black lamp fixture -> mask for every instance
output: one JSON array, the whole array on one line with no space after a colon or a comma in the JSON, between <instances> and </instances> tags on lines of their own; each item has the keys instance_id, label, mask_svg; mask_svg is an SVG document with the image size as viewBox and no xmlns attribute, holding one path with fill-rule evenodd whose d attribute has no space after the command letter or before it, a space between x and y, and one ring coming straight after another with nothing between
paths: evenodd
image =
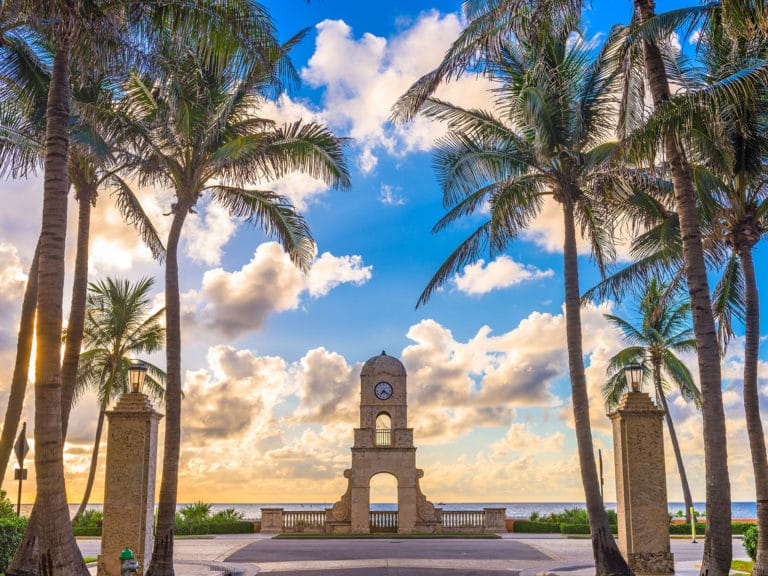
<instances>
[{"instance_id":1,"label":"black lamp fixture","mask_svg":"<svg viewBox=\"0 0 768 576\"><path fill-rule=\"evenodd\" d=\"M627 365L624 369L627 383L632 392L638 392L642 378L643 369L641 364L635 363Z\"/></svg>"},{"instance_id":2,"label":"black lamp fixture","mask_svg":"<svg viewBox=\"0 0 768 576\"><path fill-rule=\"evenodd\" d=\"M147 367L142 361L137 360L132 362L128 369L129 382L130 384L132 393L142 393L147 371Z\"/></svg>"}]
</instances>

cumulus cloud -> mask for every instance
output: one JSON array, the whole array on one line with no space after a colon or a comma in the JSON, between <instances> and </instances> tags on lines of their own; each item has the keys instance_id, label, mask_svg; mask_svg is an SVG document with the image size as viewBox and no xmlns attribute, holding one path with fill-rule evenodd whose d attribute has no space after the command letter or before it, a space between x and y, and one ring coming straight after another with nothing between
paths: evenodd
<instances>
[{"instance_id":1,"label":"cumulus cloud","mask_svg":"<svg viewBox=\"0 0 768 576\"><path fill-rule=\"evenodd\" d=\"M502 255L486 265L485 260L481 259L476 262L465 267L463 273L458 273L451 280L460 292L474 295L487 293L496 289L505 288L525 282L554 276L553 270L539 270L534 266L517 263L508 256Z\"/></svg>"},{"instance_id":2,"label":"cumulus cloud","mask_svg":"<svg viewBox=\"0 0 768 576\"><path fill-rule=\"evenodd\" d=\"M407 125L394 127L388 124L391 109L396 101L417 79L438 66L451 42L461 31L461 24L456 14L442 15L434 10L421 15L411 26L389 39L366 33L359 38L354 37L352 29L343 20L326 20L317 25L318 32L314 54L302 72L303 79L311 86L325 89L323 100L325 108L323 115L332 126L341 128L356 140L361 148L358 164L363 172L370 172L377 164L375 149L384 149L388 154L398 155L415 150L428 150L445 129L424 118L418 118ZM490 101L486 89L489 84L483 79L468 77L449 84L438 92L439 96L461 105L484 106Z\"/></svg>"},{"instance_id":3,"label":"cumulus cloud","mask_svg":"<svg viewBox=\"0 0 768 576\"><path fill-rule=\"evenodd\" d=\"M186 321L200 322L204 326L228 337L236 337L262 327L271 313L297 309L302 295L306 291L313 299L323 296L342 283L363 284L370 279L372 267L364 266L360 256L335 256L327 252L314 260L306 277L292 263L287 253L276 242L266 242L257 248L251 260L239 270L230 273L219 267L205 272L200 290L193 290L182 295Z\"/></svg>"},{"instance_id":4,"label":"cumulus cloud","mask_svg":"<svg viewBox=\"0 0 768 576\"><path fill-rule=\"evenodd\" d=\"M222 249L235 233L237 226L235 221L224 207L216 202L206 203L205 209L199 208L199 212L188 216L184 226L185 250L188 257L193 261L211 266L217 265L221 262Z\"/></svg>"},{"instance_id":5,"label":"cumulus cloud","mask_svg":"<svg viewBox=\"0 0 768 576\"><path fill-rule=\"evenodd\" d=\"M183 430L185 435L198 442L210 439L228 438L240 436L250 427L254 419L267 420L276 406L292 391L285 361L281 358L258 356L247 350L237 350L229 346L219 345L210 349L207 357L208 369L187 373L185 381L185 395L183 403Z\"/></svg>"},{"instance_id":6,"label":"cumulus cloud","mask_svg":"<svg viewBox=\"0 0 768 576\"><path fill-rule=\"evenodd\" d=\"M294 416L300 421L326 423L324 424L341 423L353 424L356 418L359 395L356 393L359 387L359 377L361 365L349 366L341 355L328 351L322 347L309 351L300 361L300 368L298 372L298 397L301 403Z\"/></svg>"}]
</instances>

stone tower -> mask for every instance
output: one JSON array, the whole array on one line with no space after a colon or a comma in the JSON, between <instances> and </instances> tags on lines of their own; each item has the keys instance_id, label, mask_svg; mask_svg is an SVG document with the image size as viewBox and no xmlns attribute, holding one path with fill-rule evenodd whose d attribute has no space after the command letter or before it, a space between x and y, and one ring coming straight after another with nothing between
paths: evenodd
<instances>
[{"instance_id":1,"label":"stone tower","mask_svg":"<svg viewBox=\"0 0 768 576\"><path fill-rule=\"evenodd\" d=\"M407 393L405 368L399 360L382 352L365 363L361 371L360 426L354 430L354 445L352 449L352 467L343 473L348 480L347 491L331 510L330 524L334 531L350 531L354 533L369 533L370 479L378 473L388 473L395 477L398 485L398 514L397 531L403 533L435 531L439 522L436 510L420 490L419 481L424 473L415 466L416 449L413 444L413 430L407 427Z\"/></svg>"}]
</instances>

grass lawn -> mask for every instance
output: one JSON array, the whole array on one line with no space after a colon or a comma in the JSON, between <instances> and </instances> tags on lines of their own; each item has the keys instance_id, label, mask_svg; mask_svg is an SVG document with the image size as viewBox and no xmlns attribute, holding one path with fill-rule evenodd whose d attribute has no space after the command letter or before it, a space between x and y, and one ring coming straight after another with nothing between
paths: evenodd
<instances>
[{"instance_id":1,"label":"grass lawn","mask_svg":"<svg viewBox=\"0 0 768 576\"><path fill-rule=\"evenodd\" d=\"M740 572L751 573L755 562L750 561L738 560L733 560L731 564L731 569Z\"/></svg>"}]
</instances>

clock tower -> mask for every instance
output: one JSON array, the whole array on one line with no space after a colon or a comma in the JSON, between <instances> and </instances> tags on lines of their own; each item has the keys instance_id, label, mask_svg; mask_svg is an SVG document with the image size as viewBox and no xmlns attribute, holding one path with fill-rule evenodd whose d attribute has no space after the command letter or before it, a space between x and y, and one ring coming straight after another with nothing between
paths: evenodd
<instances>
[{"instance_id":1,"label":"clock tower","mask_svg":"<svg viewBox=\"0 0 768 576\"><path fill-rule=\"evenodd\" d=\"M395 477L398 484L398 496L397 533L434 532L439 522L438 517L439 513L420 490L419 481L424 472L416 468L415 459L416 449L413 444L413 429L407 427L407 396L405 368L399 360L383 352L367 361L361 369L360 414L360 427L354 430L354 445L352 449L352 467L343 473L348 480L347 491L331 510L331 524L335 532L350 531L354 533L366 533L370 531L373 518L370 514L370 479L377 474L386 473Z\"/></svg>"}]
</instances>

